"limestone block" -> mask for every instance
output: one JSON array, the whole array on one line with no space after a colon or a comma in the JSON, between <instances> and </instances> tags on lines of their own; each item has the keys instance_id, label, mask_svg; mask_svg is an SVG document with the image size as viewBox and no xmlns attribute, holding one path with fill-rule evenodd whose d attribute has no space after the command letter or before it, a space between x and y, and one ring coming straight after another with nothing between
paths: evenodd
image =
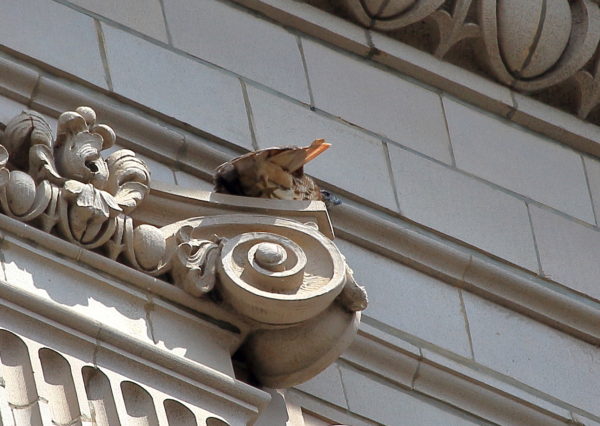
<instances>
[{"instance_id":1,"label":"limestone block","mask_svg":"<svg viewBox=\"0 0 600 426\"><path fill-rule=\"evenodd\" d=\"M475 179L451 169L390 145L390 154L399 197L401 213L411 219L531 270L537 271L538 267L527 210L524 202Z\"/></svg>"},{"instance_id":2,"label":"limestone block","mask_svg":"<svg viewBox=\"0 0 600 426\"><path fill-rule=\"evenodd\" d=\"M598 276L600 276L600 264L597 259L600 251L600 232L590 227L585 226L542 208L531 206L531 216L539 252L542 271L543 275L550 279L596 299L600 299L600 289L598 285Z\"/></svg>"},{"instance_id":3,"label":"limestone block","mask_svg":"<svg viewBox=\"0 0 600 426\"><path fill-rule=\"evenodd\" d=\"M33 69L17 63L11 60L4 58L0 58L0 92L17 100L25 103L29 100L38 81L40 77L38 72Z\"/></svg>"},{"instance_id":4,"label":"limestone block","mask_svg":"<svg viewBox=\"0 0 600 426\"><path fill-rule=\"evenodd\" d=\"M400 418L403 423L428 426L440 425L459 426L480 424L474 419L470 419L465 415L447 405L437 403L433 400L389 385L348 368L341 368L342 378L347 394L350 411L374 420L381 423L390 425L397 424Z\"/></svg>"},{"instance_id":5,"label":"limestone block","mask_svg":"<svg viewBox=\"0 0 600 426\"><path fill-rule=\"evenodd\" d=\"M136 0L128 0L124 1L120 0L104 1L100 2L92 0L74 0L72 3L97 14L108 18L146 35L164 42L168 42L167 33L160 0L154 0L141 2Z\"/></svg>"},{"instance_id":6,"label":"limestone block","mask_svg":"<svg viewBox=\"0 0 600 426\"><path fill-rule=\"evenodd\" d=\"M472 295L465 293L464 299L470 327L476 361L502 374L595 415L599 414L598 400L600 399L600 390L597 385L600 374L600 353L596 347L516 313Z\"/></svg>"},{"instance_id":7,"label":"limestone block","mask_svg":"<svg viewBox=\"0 0 600 426\"><path fill-rule=\"evenodd\" d=\"M333 364L313 378L305 383L296 386L296 388L302 391L341 407L347 408L347 406L340 374L337 365Z\"/></svg>"},{"instance_id":8,"label":"limestone block","mask_svg":"<svg viewBox=\"0 0 600 426\"><path fill-rule=\"evenodd\" d=\"M594 219L581 160L577 154L553 141L541 137L504 121L485 114L444 96L443 100L454 154L457 168L461 169L593 224Z\"/></svg>"},{"instance_id":9,"label":"limestone block","mask_svg":"<svg viewBox=\"0 0 600 426\"><path fill-rule=\"evenodd\" d=\"M202 59L265 85L308 104L309 97L306 79L296 36L279 26L224 2L209 0L194 1L164 0L167 21L173 38L174 46Z\"/></svg>"},{"instance_id":10,"label":"limestone block","mask_svg":"<svg viewBox=\"0 0 600 426\"><path fill-rule=\"evenodd\" d=\"M72 9L54 2L49 2L42 0L6 0L0 6L0 37L3 45L20 53L31 57L102 88L107 88L104 72L99 49L95 25L93 19Z\"/></svg>"},{"instance_id":11,"label":"limestone block","mask_svg":"<svg viewBox=\"0 0 600 426\"><path fill-rule=\"evenodd\" d=\"M600 161L586 156L583 157L589 185L590 193L592 200L596 217L596 224L600 225L598 218L600 217Z\"/></svg>"},{"instance_id":12,"label":"limestone block","mask_svg":"<svg viewBox=\"0 0 600 426\"><path fill-rule=\"evenodd\" d=\"M240 84L238 80L232 76L168 50L164 49L125 32L103 24L107 54L114 91L119 94L217 137L242 146L250 146L250 133Z\"/></svg>"},{"instance_id":13,"label":"limestone block","mask_svg":"<svg viewBox=\"0 0 600 426\"><path fill-rule=\"evenodd\" d=\"M5 279L9 285L15 286L52 301L61 306L68 307L82 314L92 318L103 318L104 324L126 332L132 336L147 342L151 342L151 332L146 320L145 303L145 298L126 291L116 292L105 284L99 276L91 277L81 271L76 272L72 269L74 265L45 257L12 244L4 243L2 251L4 257L3 264Z\"/></svg>"},{"instance_id":14,"label":"limestone block","mask_svg":"<svg viewBox=\"0 0 600 426\"><path fill-rule=\"evenodd\" d=\"M370 307L365 310L364 314L390 326L465 357L470 357L471 352L465 327L465 319L461 311L461 305L457 289L403 265L343 240L337 240L337 244L355 270L356 278L369 284Z\"/></svg>"},{"instance_id":15,"label":"limestone block","mask_svg":"<svg viewBox=\"0 0 600 426\"><path fill-rule=\"evenodd\" d=\"M204 191L212 191L214 186L212 182L209 182L191 174L179 170L175 170L175 175L176 185L187 188L191 188Z\"/></svg>"},{"instance_id":16,"label":"limestone block","mask_svg":"<svg viewBox=\"0 0 600 426\"><path fill-rule=\"evenodd\" d=\"M309 77L316 107L352 123L444 162L450 163L450 148L439 96L433 92L406 80L391 72L379 68L367 62L344 54L309 40L302 40L307 63Z\"/></svg>"},{"instance_id":17,"label":"limestone block","mask_svg":"<svg viewBox=\"0 0 600 426\"><path fill-rule=\"evenodd\" d=\"M341 18L322 13L323 12L309 4L292 0L261 0L257 2L253 0L236 0L236 2L259 12L289 28L302 29L303 33L308 34L354 52L365 57L370 50L365 31L356 25Z\"/></svg>"}]
</instances>

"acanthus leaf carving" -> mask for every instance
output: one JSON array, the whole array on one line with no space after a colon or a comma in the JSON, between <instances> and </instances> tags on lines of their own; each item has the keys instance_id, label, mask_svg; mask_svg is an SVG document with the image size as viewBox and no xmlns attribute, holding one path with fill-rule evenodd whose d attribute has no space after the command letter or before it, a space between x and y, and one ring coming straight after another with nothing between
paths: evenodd
<instances>
[{"instance_id":1,"label":"acanthus leaf carving","mask_svg":"<svg viewBox=\"0 0 600 426\"><path fill-rule=\"evenodd\" d=\"M465 22L472 4L472 0L456 0L451 13L443 9L439 9L435 11L428 17L436 23L439 35L439 39L433 54L439 58L443 58L454 45L467 38L475 38L480 36L480 26L472 22Z\"/></svg>"},{"instance_id":2,"label":"acanthus leaf carving","mask_svg":"<svg viewBox=\"0 0 600 426\"><path fill-rule=\"evenodd\" d=\"M131 214L149 193L150 173L146 165L130 150L117 150L105 160L100 152L114 144L116 137L111 127L96 123L96 114L90 107L81 107L59 115L56 139L42 116L32 111L24 112L8 123L0 139L0 205L4 214L59 236L78 246L101 253L114 260L121 261L146 274L164 279L194 297L214 296L209 299L247 322L249 329L242 351L246 353L255 377L272 386L297 384L312 377L334 360L347 346L356 332L361 310L367 308L366 292L355 281L343 257L331 240L319 232L314 223L303 224L294 220L251 213L214 215L188 219L158 228L149 224L136 225ZM290 352L277 363L270 362L268 353L255 350L265 345ZM327 332L315 333L321 320L333 325L326 325Z\"/></svg>"}]
</instances>

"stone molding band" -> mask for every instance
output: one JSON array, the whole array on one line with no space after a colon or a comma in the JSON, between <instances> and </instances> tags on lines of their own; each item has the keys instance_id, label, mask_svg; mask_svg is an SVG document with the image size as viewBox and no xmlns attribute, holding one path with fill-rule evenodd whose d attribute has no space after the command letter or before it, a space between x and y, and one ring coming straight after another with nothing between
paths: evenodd
<instances>
[{"instance_id":1,"label":"stone molding band","mask_svg":"<svg viewBox=\"0 0 600 426\"><path fill-rule=\"evenodd\" d=\"M286 26L377 63L383 65L488 111L500 115L513 122L569 145L580 151L600 156L600 141L595 111L585 122L575 115L576 107L572 104L558 106L571 113L564 112L552 106L562 99L572 100L572 96L562 96L564 91L576 95L578 91L573 91L573 76L558 85L541 91L532 96L526 90L523 94L497 81L491 72L483 72L479 61L470 61L474 54L463 56L451 53L442 59L432 53L432 48L424 49L417 43L409 44L409 40L401 37L402 30L384 33L348 22L348 13L340 17L319 9L311 5L299 3L293 0L233 0L245 7L252 9ZM592 74L589 61L578 75L589 83L596 81L583 76ZM405 30L411 34L424 29L418 24L413 24ZM440 17L448 13L449 8L442 5L443 9L436 11ZM477 37L467 37L464 42L474 42ZM431 31L423 34L427 38L436 33ZM426 28L436 24L427 20ZM330 4L330 0L324 0L318 4ZM454 56L460 57L461 61L452 60ZM592 91L586 98L593 100ZM588 84L590 88L596 87Z\"/></svg>"},{"instance_id":2,"label":"stone molding band","mask_svg":"<svg viewBox=\"0 0 600 426\"><path fill-rule=\"evenodd\" d=\"M73 102L90 105L117 128L118 143L131 149L143 151L162 161L172 161L176 157L179 166L196 174L208 176L215 167L227 160L227 156L209 143L197 141L192 135L186 135L184 148L177 135L140 113L132 114L100 96L92 96L56 80L42 78L39 87L40 97L32 104L36 109L54 116ZM337 234L359 245L409 265L454 285L462 286L462 273L466 267L470 254L477 252L431 235L426 231L405 223L396 223L366 212L364 208L341 205L334 212ZM494 296L488 290L477 292L485 298L490 298L520 312L525 313L552 327L563 330L591 343L600 341L596 326L600 321L600 307L597 303L568 291L553 291L549 282L479 254L498 280L514 285L496 287L503 294ZM154 183L150 194L143 205L134 211L134 216L147 223L162 226L169 223L144 206L160 205L164 200L170 203L172 221L181 220L198 214L199 210L214 214L214 209L207 209L208 199L199 199L198 190L193 196L187 191ZM314 7L278 0L272 5L266 0L244 0L245 4L269 15L315 31L315 36L324 36L326 28L317 26L320 21L314 17ZM223 310L203 299L186 298L183 292L131 268L122 267L120 274L133 282L155 282L157 293L176 302L205 312L220 321L228 317ZM328 217L317 214L311 205L307 204L292 214L287 214L270 200L260 200L266 202L263 207L252 206L260 214L274 213L299 220L316 222L323 234L332 237ZM573 123L561 121L558 130L564 142L566 136L573 137L570 141L575 147L600 154L600 141L592 138L596 133L589 131L589 137L577 136L577 132L585 129L584 122ZM110 260L89 252L80 254L81 248L71 245L68 251L73 259L77 258L101 269L107 268L99 265ZM223 196L210 205L232 212L241 207L231 202L231 196ZM24 78L28 69L15 63L0 62L1 66L12 74ZM393 238L386 238L388 248L384 250L377 241L381 236L380 229L386 229ZM406 245L399 247L397 243L405 238L416 241L418 249L412 250ZM531 289L532 297L526 301L521 299L520 285ZM541 130L552 128L541 116L537 118ZM176 151L164 151L171 146L186 152L186 156L179 158ZM10 94L17 96L19 87L4 87ZM472 289L486 285L471 278ZM242 330L246 325L239 320L234 324ZM291 8L288 12L275 8L283 6ZM434 262L449 256L450 262ZM300 5L313 10L309 15ZM518 112L513 118L521 116L526 112ZM543 303L548 296L553 303ZM418 255L423 250L428 255ZM568 116L558 113L563 118Z\"/></svg>"},{"instance_id":3,"label":"stone molding band","mask_svg":"<svg viewBox=\"0 0 600 426\"><path fill-rule=\"evenodd\" d=\"M471 70L479 70L482 63L488 75L505 85L526 93L539 92L564 83L564 97L577 98L574 102L563 102L560 106L568 109L584 120L600 102L598 46L600 39L600 11L597 4L590 0L538 0L532 1L510 0L331 0L344 9L362 26L378 31L395 31L397 39L417 46L440 59L444 58ZM412 40L398 31L410 27ZM433 42L419 44L416 40L425 38ZM419 21L426 24L416 26Z\"/></svg>"}]
</instances>

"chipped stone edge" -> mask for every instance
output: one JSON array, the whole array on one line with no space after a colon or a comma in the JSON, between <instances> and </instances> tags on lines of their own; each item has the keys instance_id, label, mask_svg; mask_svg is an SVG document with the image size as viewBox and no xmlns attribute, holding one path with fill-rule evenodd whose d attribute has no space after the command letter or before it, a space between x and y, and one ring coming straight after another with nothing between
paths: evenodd
<instances>
[{"instance_id":1,"label":"chipped stone edge","mask_svg":"<svg viewBox=\"0 0 600 426\"><path fill-rule=\"evenodd\" d=\"M262 14L279 23L339 48L382 64L458 98L526 127L571 146L576 149L600 157L600 127L526 96L517 93L502 85L472 72L436 58L430 54L407 45L380 33L370 31L307 4L292 0L232 0ZM547 119L548 115L553 119L550 123Z\"/></svg>"}]
</instances>

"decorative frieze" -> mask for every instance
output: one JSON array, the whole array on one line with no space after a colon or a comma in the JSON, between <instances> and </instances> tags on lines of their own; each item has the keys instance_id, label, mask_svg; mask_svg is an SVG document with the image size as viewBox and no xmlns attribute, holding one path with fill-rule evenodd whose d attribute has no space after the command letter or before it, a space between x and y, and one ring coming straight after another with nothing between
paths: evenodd
<instances>
[{"instance_id":1,"label":"decorative frieze","mask_svg":"<svg viewBox=\"0 0 600 426\"><path fill-rule=\"evenodd\" d=\"M596 2L589 0L538 0L532 1L510 0L330 0L347 11L358 23L372 30L390 32L393 37L476 72L484 73L503 84L525 93L538 92L538 98L577 114L581 118L587 118L600 101L598 85L598 43L600 39L600 11Z\"/></svg>"},{"instance_id":2,"label":"decorative frieze","mask_svg":"<svg viewBox=\"0 0 600 426\"><path fill-rule=\"evenodd\" d=\"M102 253L111 259L124 262L139 271L168 281L192 296L201 298L211 294L210 303L217 304L248 325L247 337L238 350L245 355L252 374L261 382L272 387L290 386L309 379L335 360L354 338L359 320L359 312L365 308L367 302L365 290L356 284L343 257L331 240L319 231L319 225L311 221L303 223L285 218L254 213L249 206L243 214L221 214L187 219L158 228L147 224L138 225L130 215L149 193L150 171L130 150L117 150L104 159L100 153L114 144L116 136L110 127L97 123L94 111L86 106L59 115L56 138L42 116L32 111L23 112L7 124L0 140L0 205L4 214L42 229L81 247ZM269 207L272 200L250 199L258 213Z\"/></svg>"}]
</instances>

